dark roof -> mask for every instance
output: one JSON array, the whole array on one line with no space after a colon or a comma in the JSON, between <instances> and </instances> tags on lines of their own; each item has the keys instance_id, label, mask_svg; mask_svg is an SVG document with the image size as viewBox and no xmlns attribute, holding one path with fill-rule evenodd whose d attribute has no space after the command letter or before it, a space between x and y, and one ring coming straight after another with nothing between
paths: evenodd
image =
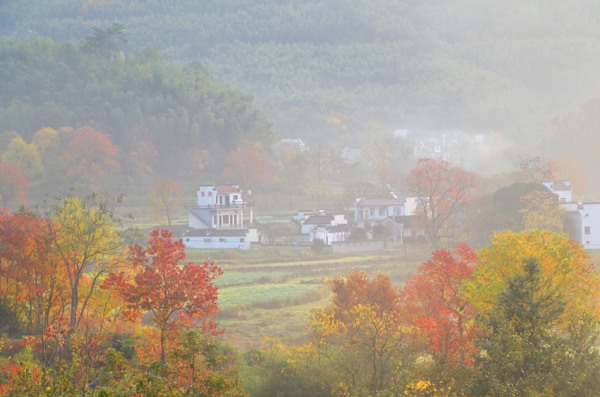
<instances>
[{"instance_id":1,"label":"dark roof","mask_svg":"<svg viewBox=\"0 0 600 397\"><path fill-rule=\"evenodd\" d=\"M333 221L334 217L331 215L310 215L303 223L303 224L314 225L328 225Z\"/></svg>"},{"instance_id":2,"label":"dark roof","mask_svg":"<svg viewBox=\"0 0 600 397\"><path fill-rule=\"evenodd\" d=\"M566 181L556 181L558 182L553 182L553 190L558 191L569 191L573 190L571 188L570 182Z\"/></svg>"},{"instance_id":3,"label":"dark roof","mask_svg":"<svg viewBox=\"0 0 600 397\"><path fill-rule=\"evenodd\" d=\"M380 198L372 199L364 198L355 203L355 206L399 206L404 205L406 200L403 198Z\"/></svg>"},{"instance_id":4,"label":"dark roof","mask_svg":"<svg viewBox=\"0 0 600 397\"><path fill-rule=\"evenodd\" d=\"M247 229L197 229L189 228L183 233L183 237L237 237L235 236L244 237L247 233Z\"/></svg>"},{"instance_id":5,"label":"dark roof","mask_svg":"<svg viewBox=\"0 0 600 397\"><path fill-rule=\"evenodd\" d=\"M350 231L350 227L347 225L334 225L336 226L331 226L327 227L327 231L330 232L337 233L342 232L346 232Z\"/></svg>"}]
</instances>

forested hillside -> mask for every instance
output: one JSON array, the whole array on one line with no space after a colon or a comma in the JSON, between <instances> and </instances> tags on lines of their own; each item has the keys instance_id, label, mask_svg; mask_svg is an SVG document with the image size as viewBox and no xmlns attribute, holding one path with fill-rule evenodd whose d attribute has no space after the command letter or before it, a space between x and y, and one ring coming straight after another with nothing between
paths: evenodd
<instances>
[{"instance_id":1,"label":"forested hillside","mask_svg":"<svg viewBox=\"0 0 600 397\"><path fill-rule=\"evenodd\" d=\"M594 75L600 64L599 25L600 6L593 0L523 2L515 0L482 2L473 0L429 1L420 2L387 0L274 1L155 1L57 0L41 2L8 0L0 8L2 34L21 37L46 36L59 40L80 40L89 34L91 26L105 27L116 21L124 25L128 41L124 48L131 53L152 47L168 59L186 65L199 61L218 79L239 87L256 96L260 108L268 112L281 136L300 136L313 140L338 133L338 125L328 122L332 116L342 120L349 133L363 133L402 128L463 129L469 131L503 131L521 139L524 130L528 133L526 143L536 150L542 138L547 138L550 120L558 113L575 108L598 95L600 81Z\"/></svg>"},{"instance_id":2,"label":"forested hillside","mask_svg":"<svg viewBox=\"0 0 600 397\"><path fill-rule=\"evenodd\" d=\"M78 179L87 178L98 180L102 174L111 173L115 181L116 171L122 171L124 184L138 184L149 177L167 176L199 183L201 171L214 172L216 161L230 151L248 143L270 145L275 137L266 116L257 110L250 95L216 83L199 63L183 67L167 63L155 52L149 50L133 56L126 56L118 51L119 29L98 30L79 45L71 43L56 43L48 39L23 40L0 38L0 123L2 130L0 149L2 160L19 165L27 177L38 189L47 193L77 185ZM129 190L123 186L111 186L121 192Z\"/></svg>"}]
</instances>

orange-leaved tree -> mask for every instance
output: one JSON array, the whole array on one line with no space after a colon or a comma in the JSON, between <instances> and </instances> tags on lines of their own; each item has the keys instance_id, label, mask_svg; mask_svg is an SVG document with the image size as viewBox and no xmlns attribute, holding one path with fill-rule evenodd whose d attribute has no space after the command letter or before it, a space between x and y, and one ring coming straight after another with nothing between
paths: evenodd
<instances>
[{"instance_id":1,"label":"orange-leaved tree","mask_svg":"<svg viewBox=\"0 0 600 397\"><path fill-rule=\"evenodd\" d=\"M476 253L464 244L460 244L453 254L449 249L442 249L434 251L431 259L418 266L418 274L412 277L403 289L406 294L406 303L405 312L421 337L421 349L431 355L435 364L434 381L444 380L445 377L452 376L452 372L460 366L472 364L473 343L475 335L474 329L475 311L461 295L461 289L465 281L470 279L477 261Z\"/></svg>"},{"instance_id":2,"label":"orange-leaved tree","mask_svg":"<svg viewBox=\"0 0 600 397\"><path fill-rule=\"evenodd\" d=\"M271 185L275 182L277 175L277 170L270 162L265 151L259 147L247 145L238 148L228 153L226 157L226 166L223 170L222 177L231 180L238 180L240 184L246 188Z\"/></svg>"},{"instance_id":3,"label":"orange-leaved tree","mask_svg":"<svg viewBox=\"0 0 600 397\"><path fill-rule=\"evenodd\" d=\"M199 264L190 262L186 264L183 263L186 258L185 247L181 240L173 241L171 232L164 230L153 230L150 234L148 244L145 248L139 245L131 246L128 261L133 273L130 278L125 272L111 273L104 283L104 287L111 287L124 302L125 313L133 320L148 312L152 314L152 320L160 334L160 362L164 369L166 362L166 340L171 333L179 330L181 325L191 326L198 323L202 330L208 333L218 333L217 325L212 318L217 312L217 288L212 281L223 272L214 262Z\"/></svg>"},{"instance_id":4,"label":"orange-leaved tree","mask_svg":"<svg viewBox=\"0 0 600 397\"><path fill-rule=\"evenodd\" d=\"M333 370L333 382L354 393L372 393L385 390L391 390L401 382L400 378L413 360L407 358L411 353L412 336L408 327L403 321L401 292L391 284L389 277L382 274L377 275L372 281L364 272L353 272L345 278L338 277L332 280L333 297L331 305L323 310L315 312L310 327L314 345L318 350L319 361L326 360L327 371Z\"/></svg>"},{"instance_id":5,"label":"orange-leaved tree","mask_svg":"<svg viewBox=\"0 0 600 397\"><path fill-rule=\"evenodd\" d=\"M444 228L471 199L471 191L477 181L477 175L457 167L452 167L447 161L428 158L421 158L410 172L406 181L408 189L416 196L421 219L433 248L438 246L440 234Z\"/></svg>"},{"instance_id":6,"label":"orange-leaved tree","mask_svg":"<svg viewBox=\"0 0 600 397\"><path fill-rule=\"evenodd\" d=\"M119 149L110 139L107 135L92 128L86 127L75 134L64 151L61 157L67 168L66 176L86 189L97 190L113 175L120 170L120 166L118 158L119 153Z\"/></svg>"},{"instance_id":7,"label":"orange-leaved tree","mask_svg":"<svg viewBox=\"0 0 600 397\"><path fill-rule=\"evenodd\" d=\"M11 204L23 203L27 201L27 196L29 188L29 181L22 172L19 166L8 162L0 162L0 202L3 206L7 206Z\"/></svg>"}]
</instances>

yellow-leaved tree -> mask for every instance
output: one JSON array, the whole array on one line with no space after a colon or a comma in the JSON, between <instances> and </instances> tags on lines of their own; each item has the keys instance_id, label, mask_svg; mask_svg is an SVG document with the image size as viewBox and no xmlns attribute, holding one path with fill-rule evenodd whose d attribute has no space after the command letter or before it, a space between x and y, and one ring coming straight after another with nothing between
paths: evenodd
<instances>
[{"instance_id":1,"label":"yellow-leaved tree","mask_svg":"<svg viewBox=\"0 0 600 397\"><path fill-rule=\"evenodd\" d=\"M98 200L94 195L82 200L77 197L69 196L47 206L44 210L44 216L49 220L52 231L51 245L67 275L70 292L69 306L70 310L69 332L73 331L80 324L86 313L86 309L95 290L104 275L118 265L122 248L120 235L117 230L117 224L112 211L106 200Z\"/></svg>"},{"instance_id":2,"label":"yellow-leaved tree","mask_svg":"<svg viewBox=\"0 0 600 397\"><path fill-rule=\"evenodd\" d=\"M465 282L464 293L467 300L481 313L486 313L493 309L500 293L506 289L508 280L523 273L523 262L533 258L539 262L540 276L544 281L544 286L566 298L565 307L557 325L560 329L567 327L572 319L588 316L596 321L600 321L600 281L598 275L594 270L590 259L580 245L572 241L565 235L543 230L527 230L522 232L506 231L495 234L492 238L491 245L479 251L479 262L475 269L472 279Z\"/></svg>"}]
</instances>

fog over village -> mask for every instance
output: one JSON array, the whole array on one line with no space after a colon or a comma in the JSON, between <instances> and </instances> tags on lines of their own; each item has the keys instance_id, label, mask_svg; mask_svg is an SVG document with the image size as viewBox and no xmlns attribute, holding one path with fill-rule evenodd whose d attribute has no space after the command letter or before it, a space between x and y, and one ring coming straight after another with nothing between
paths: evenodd
<instances>
[{"instance_id":1,"label":"fog over village","mask_svg":"<svg viewBox=\"0 0 600 397\"><path fill-rule=\"evenodd\" d=\"M0 396L583 396L600 396L600 79L600 3L592 0L557 1L397 0L180 0L5 0L0 3Z\"/></svg>"}]
</instances>

